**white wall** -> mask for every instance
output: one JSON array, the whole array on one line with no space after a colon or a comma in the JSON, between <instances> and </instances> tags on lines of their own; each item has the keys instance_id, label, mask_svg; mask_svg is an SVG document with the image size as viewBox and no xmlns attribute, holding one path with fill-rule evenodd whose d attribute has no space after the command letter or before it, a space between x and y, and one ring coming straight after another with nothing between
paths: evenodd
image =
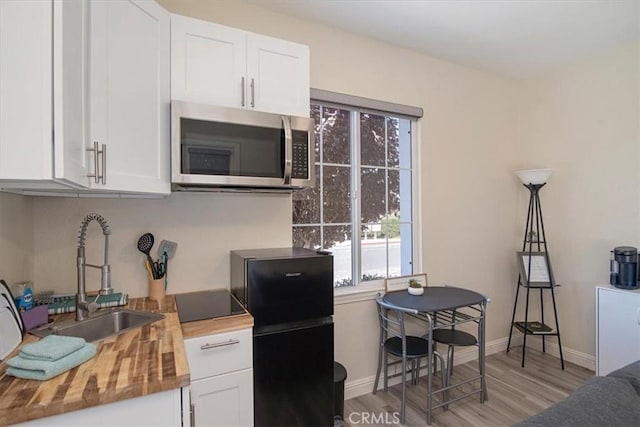
<instances>
[{"instance_id":1,"label":"white wall","mask_svg":"<svg viewBox=\"0 0 640 427\"><path fill-rule=\"evenodd\" d=\"M636 42L619 47L608 52L573 64L555 73L521 83L519 104L518 168L541 167L550 168L554 172L540 194L550 255L556 279L561 285L557 300L563 346L590 355L595 355L595 286L608 284L610 250L621 245L640 246L640 129L640 77L639 56L640 44ZM523 187L519 192L520 230L524 227L528 192Z\"/></svg>"},{"instance_id":2,"label":"white wall","mask_svg":"<svg viewBox=\"0 0 640 427\"><path fill-rule=\"evenodd\" d=\"M0 278L5 280L10 285L32 279L34 270L34 241L33 218L33 200L27 197L4 193L0 193Z\"/></svg>"}]
</instances>

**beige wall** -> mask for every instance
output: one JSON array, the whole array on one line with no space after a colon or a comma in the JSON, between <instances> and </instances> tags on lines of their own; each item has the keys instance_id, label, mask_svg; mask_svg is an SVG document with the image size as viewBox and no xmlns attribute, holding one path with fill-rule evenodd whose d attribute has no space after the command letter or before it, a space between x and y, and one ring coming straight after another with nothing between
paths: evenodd
<instances>
[{"instance_id":1,"label":"beige wall","mask_svg":"<svg viewBox=\"0 0 640 427\"><path fill-rule=\"evenodd\" d=\"M540 193L550 254L556 279L561 285L557 300L563 343L566 348L591 355L595 355L595 286L608 284L609 252L613 247L625 245L640 246L640 205L639 164L640 156L640 92L639 43L631 43L587 60L576 63L558 72L522 83L519 102L518 167L548 167L554 171L548 184ZM526 212L527 192L523 187L520 191L519 212ZM524 214L519 217L524 228Z\"/></svg>"},{"instance_id":2,"label":"beige wall","mask_svg":"<svg viewBox=\"0 0 640 427\"><path fill-rule=\"evenodd\" d=\"M178 242L176 255L169 263L169 288L170 293L229 287L229 250L236 249L289 246L291 241L291 212L289 195L257 195L189 193L176 193L165 199L77 199L41 197L35 199L36 261L35 281L38 288L76 293L76 250L78 231L82 220L87 213L96 212L104 216L111 228L109 257L112 270L112 285L116 291L125 292L134 297L147 295L147 275L144 265L145 255L137 250L137 239L146 232L152 232L156 240L151 255L156 258L160 241L164 239ZM96 222L88 227L86 256L89 263L102 264L103 240L101 229ZM98 290L100 281L99 271L87 268L87 290Z\"/></svg>"},{"instance_id":3,"label":"beige wall","mask_svg":"<svg viewBox=\"0 0 640 427\"><path fill-rule=\"evenodd\" d=\"M237 1L160 0L161 4L173 12L307 44L311 51L311 86L317 88L422 107L426 113L421 125L419 147L422 168L420 172L422 231L418 239L423 248L423 267L433 284L455 284L475 289L492 297L487 333L490 341L507 335L513 296L513 255L518 187L513 177L517 115L516 84L511 81L352 34L277 14ZM152 231L158 239L166 238L179 241L178 255L170 266L170 290L181 291L227 285L229 248L285 245L290 243L290 202L288 198L270 198L213 194L178 195L165 200L102 200L37 198L35 204L36 265L35 278L41 286L72 291L75 285L75 237L80 220L87 212L96 211L106 216L114 231L111 254L114 286L135 295L145 295L145 279L141 255L135 251L135 240L145 231ZM373 300L336 306L336 358L347 366L350 382L365 381L375 373L377 331L374 304ZM93 259L101 253L101 248L89 248L89 258ZM96 227L90 239L93 244L99 240ZM95 286L97 278L92 277L89 287Z\"/></svg>"},{"instance_id":4,"label":"beige wall","mask_svg":"<svg viewBox=\"0 0 640 427\"><path fill-rule=\"evenodd\" d=\"M5 280L11 286L15 283L33 279L34 265L33 199L26 197L4 193L0 193L0 278Z\"/></svg>"},{"instance_id":5,"label":"beige wall","mask_svg":"<svg viewBox=\"0 0 640 427\"><path fill-rule=\"evenodd\" d=\"M495 342L508 334L516 277L514 252L520 244L526 206L526 193L512 174L515 169L547 166L555 171L541 195L555 274L563 287L557 296L565 348L594 355L594 286L607 281L608 250L620 244L638 245L640 202L638 183L639 165L638 46L626 46L544 78L518 83L341 31L277 14L237 1L159 0L170 11L307 44L311 49L311 87L423 107L426 115L420 124L419 156L421 161L419 205L423 226L419 239L423 249L423 268L432 284L456 284L478 290L490 297L487 338ZM146 281L142 256L135 248L136 239L145 231L179 243L177 255L170 265L170 291L176 292L228 286L228 253L230 249L289 245L291 237L290 197L216 194L175 194L164 200L141 200L28 198L0 193L0 275L11 282L34 278L37 288L73 292L75 288L75 249L78 227L85 214L94 211L105 215L113 230L111 256L114 287L135 296L146 295ZM336 358L347 366L350 383L365 383L374 374L377 334L373 300L336 306ZM100 232L94 224L89 231L88 259L98 261L102 252ZM89 290L97 286L97 275L89 275Z\"/></svg>"}]
</instances>

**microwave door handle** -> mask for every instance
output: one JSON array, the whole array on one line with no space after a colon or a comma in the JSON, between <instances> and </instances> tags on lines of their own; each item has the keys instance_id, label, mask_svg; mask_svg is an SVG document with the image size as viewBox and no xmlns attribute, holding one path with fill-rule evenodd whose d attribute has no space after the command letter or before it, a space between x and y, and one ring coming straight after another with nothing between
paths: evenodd
<instances>
[{"instance_id":1,"label":"microwave door handle","mask_svg":"<svg viewBox=\"0 0 640 427\"><path fill-rule=\"evenodd\" d=\"M292 163L292 155L293 147L292 132L290 120L289 116L282 116L283 123L285 132L285 157L284 170L283 185L291 185Z\"/></svg>"}]
</instances>

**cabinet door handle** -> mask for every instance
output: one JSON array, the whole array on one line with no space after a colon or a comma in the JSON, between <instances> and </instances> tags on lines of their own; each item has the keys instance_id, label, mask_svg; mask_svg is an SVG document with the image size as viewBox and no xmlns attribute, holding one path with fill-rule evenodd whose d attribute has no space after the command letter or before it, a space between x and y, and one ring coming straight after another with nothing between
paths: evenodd
<instances>
[{"instance_id":1,"label":"cabinet door handle","mask_svg":"<svg viewBox=\"0 0 640 427\"><path fill-rule=\"evenodd\" d=\"M195 406L192 402L192 404L190 404L190 426L193 427L195 426Z\"/></svg>"},{"instance_id":2,"label":"cabinet door handle","mask_svg":"<svg viewBox=\"0 0 640 427\"><path fill-rule=\"evenodd\" d=\"M246 91L245 84L245 78L244 75L241 79L241 106L244 107L245 107L245 100L246 96L245 91Z\"/></svg>"},{"instance_id":3,"label":"cabinet door handle","mask_svg":"<svg viewBox=\"0 0 640 427\"><path fill-rule=\"evenodd\" d=\"M640 308L638 308L637 311L637 321L640 326Z\"/></svg>"},{"instance_id":4,"label":"cabinet door handle","mask_svg":"<svg viewBox=\"0 0 640 427\"><path fill-rule=\"evenodd\" d=\"M240 342L240 341L236 339L231 339L229 340L224 342L214 343L207 343L201 346L201 350L205 350L215 348L233 345L241 343Z\"/></svg>"},{"instance_id":5,"label":"cabinet door handle","mask_svg":"<svg viewBox=\"0 0 640 427\"><path fill-rule=\"evenodd\" d=\"M98 150L99 145L98 141L94 141L93 144L93 148L87 148L86 151L93 152L94 169L94 173L92 174L88 174L87 176L91 178L94 178L96 184L99 183L100 178L99 177L99 164L98 160L99 154L99 148Z\"/></svg>"},{"instance_id":6,"label":"cabinet door handle","mask_svg":"<svg viewBox=\"0 0 640 427\"><path fill-rule=\"evenodd\" d=\"M251 78L251 85L250 83L251 89L251 107L254 108L255 108L255 85L254 78Z\"/></svg>"},{"instance_id":7,"label":"cabinet door handle","mask_svg":"<svg viewBox=\"0 0 640 427\"><path fill-rule=\"evenodd\" d=\"M107 163L106 156L106 144L102 144L102 152L101 150L102 158L102 174L101 178L103 186L104 185L106 185L106 161Z\"/></svg>"}]
</instances>

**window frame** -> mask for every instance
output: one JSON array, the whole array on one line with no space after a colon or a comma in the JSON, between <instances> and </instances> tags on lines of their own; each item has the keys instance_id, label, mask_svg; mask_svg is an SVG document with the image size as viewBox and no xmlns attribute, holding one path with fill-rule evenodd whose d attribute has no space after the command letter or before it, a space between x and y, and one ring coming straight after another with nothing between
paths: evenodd
<instances>
[{"instance_id":1,"label":"window frame","mask_svg":"<svg viewBox=\"0 0 640 427\"><path fill-rule=\"evenodd\" d=\"M351 171L350 183L351 188L351 221L349 225L351 229L351 272L354 286L334 287L334 296L341 297L342 303L354 302L373 298L376 292L384 290L385 278L366 281L361 281L362 251L362 240L359 230L353 226L362 225L361 216L361 200L360 193L362 167L377 167L373 165L361 165L361 154L360 114L382 115L386 117L394 117L409 120L410 124L411 178L411 218L412 274L422 273L422 253L421 178L420 167L421 161L420 142L420 130L421 118L392 112L365 108L327 101L317 100L312 98L310 104L330 108L348 110L350 114L350 163L348 167ZM320 147L319 157L314 160L313 167L319 169L319 183L323 186L323 166L347 166L324 162L322 148ZM324 192L319 188L320 208L319 217L321 230L323 225L328 225L323 222ZM379 167L386 171L391 170L407 170L399 167L391 167L384 165ZM384 181L388 192L388 175ZM387 261L389 255L387 245ZM292 223L292 228L298 225ZM325 242L321 239L323 247Z\"/></svg>"}]
</instances>

